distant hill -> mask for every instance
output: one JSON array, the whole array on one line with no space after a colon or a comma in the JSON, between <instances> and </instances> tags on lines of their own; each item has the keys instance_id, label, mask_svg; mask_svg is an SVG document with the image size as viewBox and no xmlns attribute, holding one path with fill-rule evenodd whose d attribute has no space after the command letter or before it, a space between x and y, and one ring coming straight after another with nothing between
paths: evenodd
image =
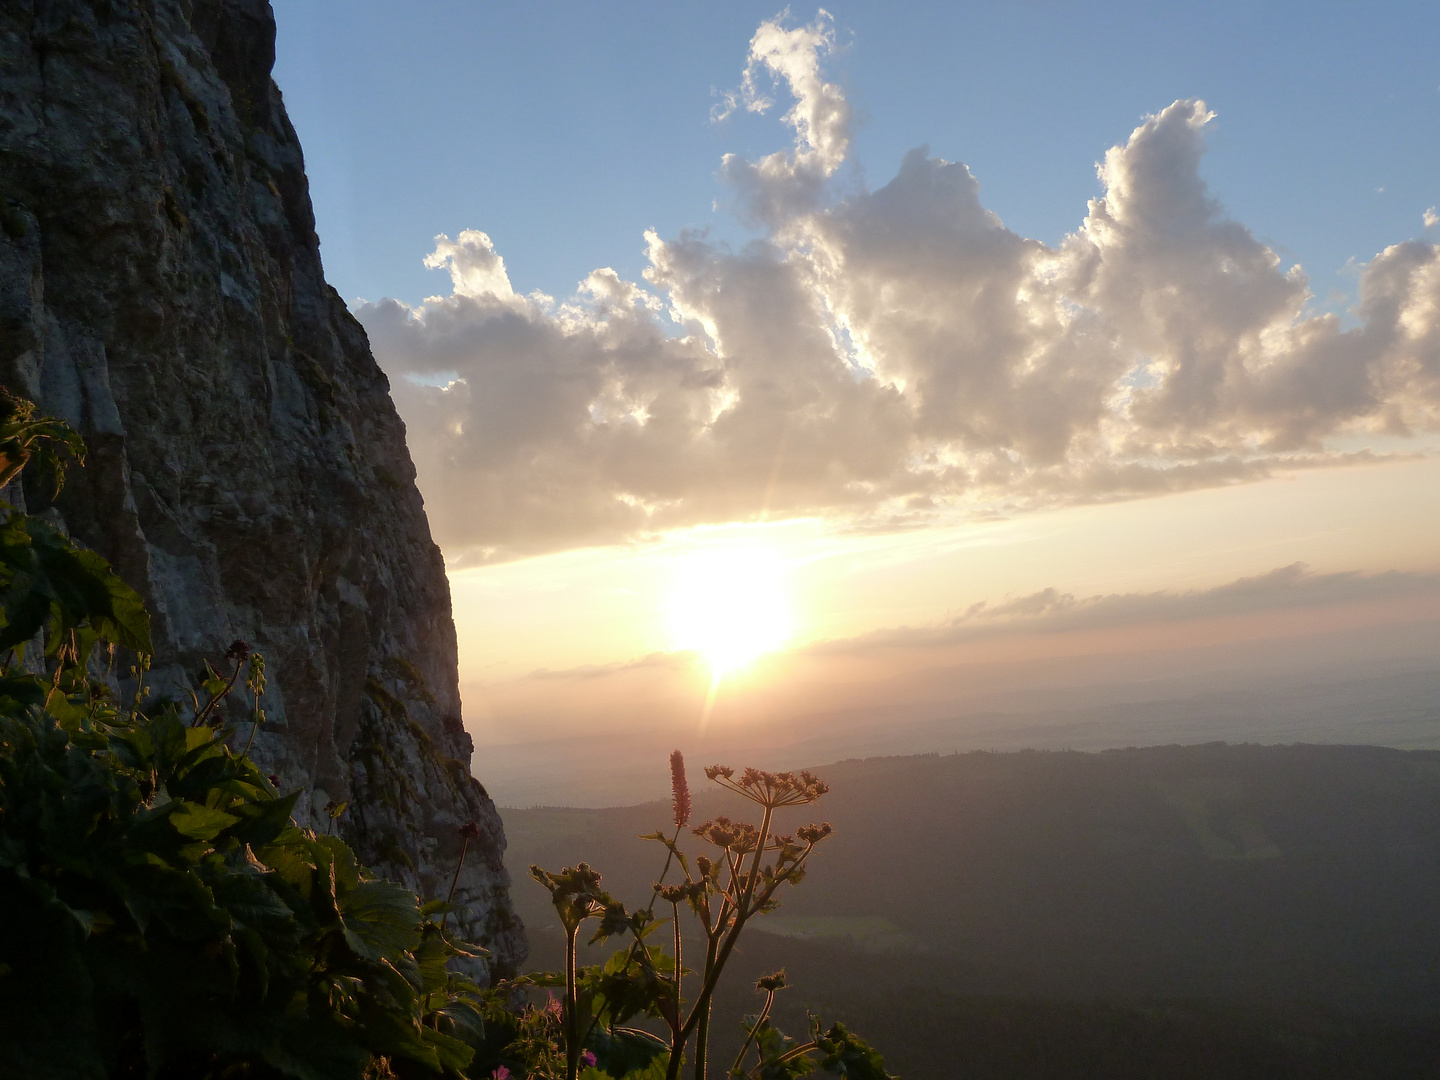
<instances>
[{"instance_id":1,"label":"distant hill","mask_svg":"<svg viewBox=\"0 0 1440 1080\"><path fill-rule=\"evenodd\" d=\"M494 726L493 732L528 733L525 741L479 749L489 792L500 806L562 805L581 807L628 806L662 797L669 788L664 759L677 745L694 760L763 761L771 769L797 768L844 758L1029 749L1094 751L1219 741L1271 745L1368 745L1404 749L1440 749L1440 667L1432 657L1340 659L1319 649L1321 668L1289 669L1263 648L1252 647L1260 672L1221 668L1171 679L1114 678L1088 682L1076 670L1051 682L987 697L983 705L903 708L863 706L837 711L777 716L751 724L713 723L699 731L677 723L645 730L600 724L566 738L529 723ZM1405 628L1413 639L1440 644L1439 622ZM1328 640L1328 653L1341 652L1339 641ZM1395 639L1377 635L1377 641L1400 648Z\"/></svg>"},{"instance_id":2,"label":"distant hill","mask_svg":"<svg viewBox=\"0 0 1440 1080\"><path fill-rule=\"evenodd\" d=\"M852 1020L912 1077L956 1075L945 1063L967 1062L965 1075L1080 1076L1432 1076L1440 1039L1440 752L1340 746L1209 745L1108 751L985 753L847 761L819 769L833 788L812 814L836 826L803 885L757 927L742 964L753 970L787 964L795 977L786 1005L795 1014L809 1004ZM662 803L604 810L505 810L509 865L520 875L531 861L553 869L585 859L605 872L607 886L631 903L644 901L659 865L654 848L633 838L665 824L670 808ZM534 963L552 963L558 940L542 889L517 882L514 903L531 930ZM715 794L697 798L697 819L739 808ZM740 1009L751 972L736 970L728 993ZM1187 1045L1181 1065L1164 1060ZM694 761L692 785L705 787Z\"/></svg>"}]
</instances>

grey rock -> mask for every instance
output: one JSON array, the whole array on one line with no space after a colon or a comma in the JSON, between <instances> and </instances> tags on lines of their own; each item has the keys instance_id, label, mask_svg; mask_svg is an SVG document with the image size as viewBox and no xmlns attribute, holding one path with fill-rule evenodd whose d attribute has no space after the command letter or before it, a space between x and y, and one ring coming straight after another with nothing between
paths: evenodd
<instances>
[{"instance_id":1,"label":"grey rock","mask_svg":"<svg viewBox=\"0 0 1440 1080\"><path fill-rule=\"evenodd\" d=\"M525 956L524 933L510 906L501 819L469 767L473 747L460 722L455 635L443 562L429 530L401 424L363 331L324 279L301 150L273 79L275 22L266 0L7 0L0 8L0 381L79 429L90 453L52 509L74 536L103 553L146 598L154 619L156 692L185 699L205 659L218 663L232 639L243 638L267 657L271 689L253 753L288 788L304 791L297 811L321 831L332 826L324 804L349 802L336 827L371 864L429 897L445 897L461 851L460 825L473 820L479 826L456 891L462 930L491 950L491 973L512 971ZM42 490L26 488L30 509L47 509Z\"/></svg>"}]
</instances>

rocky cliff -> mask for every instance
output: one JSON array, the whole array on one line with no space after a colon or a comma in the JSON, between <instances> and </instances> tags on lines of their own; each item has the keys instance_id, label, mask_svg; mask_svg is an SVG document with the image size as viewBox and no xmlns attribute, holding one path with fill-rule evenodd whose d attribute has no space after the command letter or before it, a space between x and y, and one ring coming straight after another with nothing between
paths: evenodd
<instances>
[{"instance_id":1,"label":"rocky cliff","mask_svg":"<svg viewBox=\"0 0 1440 1080\"><path fill-rule=\"evenodd\" d=\"M524 937L508 902L501 822L483 788L470 774L471 742L461 726L454 631L443 563L429 532L403 430L364 334L323 276L300 146L272 79L275 24L266 0L6 0L0 7L0 381L70 421L87 441L89 457L52 509L77 538L104 553L145 596L154 615L156 692L184 698L205 658L218 661L233 638L246 639L269 660L268 722L255 740L256 756L290 786L304 789L299 811L327 828L326 803L349 803L337 826L366 859L427 896L444 895L461 851L460 825L473 819L480 827L456 894L470 914L461 922L503 971L524 958ZM29 509L43 509L39 491L30 490Z\"/></svg>"}]
</instances>

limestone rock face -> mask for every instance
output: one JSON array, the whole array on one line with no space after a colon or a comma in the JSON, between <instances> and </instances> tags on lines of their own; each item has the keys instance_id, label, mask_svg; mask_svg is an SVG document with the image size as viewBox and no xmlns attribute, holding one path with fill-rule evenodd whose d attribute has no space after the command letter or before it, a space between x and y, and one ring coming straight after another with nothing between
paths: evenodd
<instances>
[{"instance_id":1,"label":"limestone rock face","mask_svg":"<svg viewBox=\"0 0 1440 1080\"><path fill-rule=\"evenodd\" d=\"M268 658L268 724L256 735L255 754L290 788L304 789L299 811L322 830L331 826L324 804L349 802L336 826L369 862L429 897L445 896L461 848L460 825L479 824L455 897L469 907L462 924L503 972L524 959L524 936L509 904L502 827L492 802L470 772L471 742L461 726L454 629L441 555L431 539L403 429L363 331L324 280L300 146L272 79L275 25L267 0L6 0L0 7L0 380L83 433L90 455L51 510L78 539L102 552L147 599L154 619L156 692L186 699L205 658L219 663L229 642L243 638ZM29 490L29 509L45 509L39 491Z\"/></svg>"}]
</instances>

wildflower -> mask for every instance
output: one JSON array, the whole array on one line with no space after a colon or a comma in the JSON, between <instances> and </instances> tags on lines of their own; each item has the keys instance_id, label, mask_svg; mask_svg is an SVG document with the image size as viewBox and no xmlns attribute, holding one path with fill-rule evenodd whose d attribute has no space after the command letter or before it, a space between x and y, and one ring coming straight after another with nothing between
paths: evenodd
<instances>
[{"instance_id":1,"label":"wildflower","mask_svg":"<svg viewBox=\"0 0 1440 1080\"><path fill-rule=\"evenodd\" d=\"M230 645L225 654L225 659L239 661L243 661L249 657L250 653L250 647L246 641L239 639L235 639Z\"/></svg>"},{"instance_id":2,"label":"wildflower","mask_svg":"<svg viewBox=\"0 0 1440 1080\"><path fill-rule=\"evenodd\" d=\"M277 774L271 773L267 778L272 785L278 788L280 784L280 778Z\"/></svg>"},{"instance_id":3,"label":"wildflower","mask_svg":"<svg viewBox=\"0 0 1440 1080\"><path fill-rule=\"evenodd\" d=\"M501 1065L492 1071L491 1080L509 1080L511 1074L507 1067Z\"/></svg>"},{"instance_id":4,"label":"wildflower","mask_svg":"<svg viewBox=\"0 0 1440 1080\"><path fill-rule=\"evenodd\" d=\"M833 827L827 822L823 822L817 825L813 823L797 830L796 834L799 838L812 846L830 835L833 831Z\"/></svg>"},{"instance_id":5,"label":"wildflower","mask_svg":"<svg viewBox=\"0 0 1440 1080\"><path fill-rule=\"evenodd\" d=\"M589 1050L584 1050L580 1056L580 1060L581 1064L587 1067L592 1067L596 1065L597 1060L595 1054Z\"/></svg>"},{"instance_id":6,"label":"wildflower","mask_svg":"<svg viewBox=\"0 0 1440 1080\"><path fill-rule=\"evenodd\" d=\"M561 1002L555 997L553 993L547 993L547 1001L540 1011L545 1015L557 1018L561 1017L562 1009Z\"/></svg>"},{"instance_id":7,"label":"wildflower","mask_svg":"<svg viewBox=\"0 0 1440 1080\"><path fill-rule=\"evenodd\" d=\"M480 833L478 825L474 820L470 820L460 827L459 831L459 835L467 841L478 837Z\"/></svg>"},{"instance_id":8,"label":"wildflower","mask_svg":"<svg viewBox=\"0 0 1440 1080\"><path fill-rule=\"evenodd\" d=\"M677 748L670 757L671 765L674 821L678 828L688 823L691 812L691 801L682 752Z\"/></svg>"},{"instance_id":9,"label":"wildflower","mask_svg":"<svg viewBox=\"0 0 1440 1080\"><path fill-rule=\"evenodd\" d=\"M756 983L756 989L767 992L774 992L784 988L786 984L786 977L784 968L774 973L762 976Z\"/></svg>"},{"instance_id":10,"label":"wildflower","mask_svg":"<svg viewBox=\"0 0 1440 1080\"><path fill-rule=\"evenodd\" d=\"M736 781L734 768L716 765L704 769L708 778L769 810L795 805L813 803L829 790L828 785L808 771L772 773L747 767Z\"/></svg>"},{"instance_id":11,"label":"wildflower","mask_svg":"<svg viewBox=\"0 0 1440 1080\"><path fill-rule=\"evenodd\" d=\"M754 826L740 822L735 822L724 815L712 820L708 820L693 830L694 834L723 849L744 853L753 851L758 841L758 831Z\"/></svg>"}]
</instances>

